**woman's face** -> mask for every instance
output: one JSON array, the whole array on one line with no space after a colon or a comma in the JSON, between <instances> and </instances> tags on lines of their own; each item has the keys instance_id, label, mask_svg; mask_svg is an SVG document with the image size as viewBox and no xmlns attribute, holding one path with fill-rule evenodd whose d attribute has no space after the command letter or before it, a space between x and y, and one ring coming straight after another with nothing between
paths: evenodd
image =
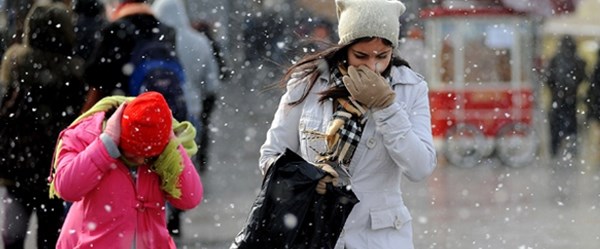
<instances>
[{"instance_id":1,"label":"woman's face","mask_svg":"<svg viewBox=\"0 0 600 249\"><path fill-rule=\"evenodd\" d=\"M379 38L375 38L370 40L360 41L352 45L348 49L347 56L349 65L357 67L361 65L365 65L372 70L380 74L388 67L391 61L393 49L390 45L386 45L383 39Z\"/></svg>"}]
</instances>

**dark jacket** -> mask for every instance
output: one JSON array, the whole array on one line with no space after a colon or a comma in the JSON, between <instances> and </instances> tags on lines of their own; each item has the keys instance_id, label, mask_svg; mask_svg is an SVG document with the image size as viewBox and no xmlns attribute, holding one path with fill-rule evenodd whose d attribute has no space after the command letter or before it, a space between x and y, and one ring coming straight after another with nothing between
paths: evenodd
<instances>
[{"instance_id":1,"label":"dark jacket","mask_svg":"<svg viewBox=\"0 0 600 249\"><path fill-rule=\"evenodd\" d=\"M597 61L590 79L590 86L588 90L586 103L588 104L588 118L596 121L600 121L600 50L598 50L598 56L599 60Z\"/></svg>"},{"instance_id":2,"label":"dark jacket","mask_svg":"<svg viewBox=\"0 0 600 249\"><path fill-rule=\"evenodd\" d=\"M73 11L75 15L75 23L76 45L74 48L75 55L79 56L85 60L89 58L94 50L101 34L100 32L108 23L105 15L103 3L98 0L75 0L73 3Z\"/></svg>"},{"instance_id":3,"label":"dark jacket","mask_svg":"<svg viewBox=\"0 0 600 249\"><path fill-rule=\"evenodd\" d=\"M121 17L111 23L102 30L100 43L85 68L84 77L86 83L101 90L102 97L112 95L126 95L129 81L129 75L133 69L125 66L130 60L133 49L137 40L144 39L151 37L159 37L175 44L175 30L159 22L151 13L147 12L143 9L139 12L129 10L143 5L150 10L145 4L128 4L120 11L125 11L130 14ZM156 36L157 31L165 36Z\"/></svg>"},{"instance_id":4,"label":"dark jacket","mask_svg":"<svg viewBox=\"0 0 600 249\"><path fill-rule=\"evenodd\" d=\"M81 76L82 60L71 57L74 41L73 25L69 13L63 3L33 7L29 14L25 26L24 44L14 44L7 51L2 62L0 74L0 83L6 90L0 105L0 176L5 182L29 189L46 191L49 171L56 140L60 131L78 116L84 100L84 86Z\"/></svg>"},{"instance_id":5,"label":"dark jacket","mask_svg":"<svg viewBox=\"0 0 600 249\"><path fill-rule=\"evenodd\" d=\"M559 111L562 110L575 110L577 90L581 82L587 79L585 68L586 64L584 60L577 55L577 48L574 39L569 36L567 36L562 39L561 40L559 49L556 55L551 59L548 69L547 76L547 82L552 94L552 100L555 101Z\"/></svg>"}]
</instances>

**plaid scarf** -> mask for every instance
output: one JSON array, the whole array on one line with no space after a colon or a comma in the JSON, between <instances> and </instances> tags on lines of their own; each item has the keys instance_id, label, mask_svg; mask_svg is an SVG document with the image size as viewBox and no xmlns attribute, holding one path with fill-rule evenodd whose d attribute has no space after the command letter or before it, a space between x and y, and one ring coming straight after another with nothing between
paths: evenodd
<instances>
[{"instance_id":1,"label":"plaid scarf","mask_svg":"<svg viewBox=\"0 0 600 249\"><path fill-rule=\"evenodd\" d=\"M330 161L335 161L346 168L350 165L351 160L357 146L360 141L364 126L367 120L365 114L367 109L351 98L337 98L334 103L336 105L335 110L332 116L332 121L328 130L336 131L333 126L341 125L337 131L336 141L328 141L328 146L329 150L327 153ZM337 67L333 67L331 74L331 81L333 87L346 88L342 80L343 74L341 70Z\"/></svg>"},{"instance_id":2,"label":"plaid scarf","mask_svg":"<svg viewBox=\"0 0 600 249\"><path fill-rule=\"evenodd\" d=\"M350 97L340 98L334 100L335 110L325 133L318 131L314 131L308 130L303 132L308 135L303 138L308 140L315 139L325 139L327 147L327 152L321 152L311 146L312 150L319 154L317 159L317 163L326 163L331 165L340 173L340 182L343 186L349 184L349 166L353 155L360 141L364 126L367 120L365 114L367 109ZM331 81L332 87L342 88L345 87L342 80L343 74L338 68L334 68L331 73Z\"/></svg>"}]
</instances>

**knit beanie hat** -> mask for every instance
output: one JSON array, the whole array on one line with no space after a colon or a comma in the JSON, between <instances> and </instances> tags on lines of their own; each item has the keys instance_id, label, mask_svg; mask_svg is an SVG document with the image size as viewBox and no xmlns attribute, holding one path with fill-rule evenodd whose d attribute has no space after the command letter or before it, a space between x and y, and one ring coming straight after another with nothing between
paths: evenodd
<instances>
[{"instance_id":1,"label":"knit beanie hat","mask_svg":"<svg viewBox=\"0 0 600 249\"><path fill-rule=\"evenodd\" d=\"M136 156L149 157L160 155L169 141L170 136L172 129L172 114L165 99L160 93L150 91L141 94L128 103L123 111L123 115L121 121L121 128L120 147L123 151Z\"/></svg>"},{"instance_id":2,"label":"knit beanie hat","mask_svg":"<svg viewBox=\"0 0 600 249\"><path fill-rule=\"evenodd\" d=\"M397 47L400 25L399 17L403 14L406 8L403 3L397 0L335 0L338 20L338 26L339 44L345 45L357 39L365 37L376 37L383 38L391 42L393 47Z\"/></svg>"}]
</instances>

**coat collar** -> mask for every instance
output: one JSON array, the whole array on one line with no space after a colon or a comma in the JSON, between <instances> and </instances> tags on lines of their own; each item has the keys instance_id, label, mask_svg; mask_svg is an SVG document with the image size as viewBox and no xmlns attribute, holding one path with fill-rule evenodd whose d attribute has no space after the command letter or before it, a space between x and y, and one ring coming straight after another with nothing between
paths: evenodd
<instances>
[{"instance_id":1,"label":"coat collar","mask_svg":"<svg viewBox=\"0 0 600 249\"><path fill-rule=\"evenodd\" d=\"M424 81L424 77L405 66L401 66L399 67L392 67L391 73L392 81L392 85L401 84L410 85L414 85Z\"/></svg>"}]
</instances>

